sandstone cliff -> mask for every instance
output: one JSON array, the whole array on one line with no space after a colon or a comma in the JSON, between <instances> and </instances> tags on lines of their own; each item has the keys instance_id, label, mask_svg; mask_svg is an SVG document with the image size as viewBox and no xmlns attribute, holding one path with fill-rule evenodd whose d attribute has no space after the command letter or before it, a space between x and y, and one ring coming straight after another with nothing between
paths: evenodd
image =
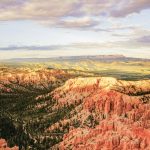
<instances>
[{"instance_id":1,"label":"sandstone cliff","mask_svg":"<svg viewBox=\"0 0 150 150\"><path fill-rule=\"evenodd\" d=\"M63 150L67 149L80 150L88 149L99 150L103 149L104 150L112 149L119 150L149 150L150 148L150 93L150 80L136 81L126 81L118 80L113 78L96 77L98 78L81 78L71 79L66 82L63 86L58 88L52 92L53 98L57 101L57 107L60 108L66 105L75 105L75 109L71 113L70 118L66 118L60 121L62 126L66 126L68 124L73 127L69 129L69 133L65 133L63 140L58 147ZM60 123L57 123L48 128L49 131L55 131L56 128L60 128ZM79 125L75 126L74 122L75 122Z\"/></svg>"}]
</instances>

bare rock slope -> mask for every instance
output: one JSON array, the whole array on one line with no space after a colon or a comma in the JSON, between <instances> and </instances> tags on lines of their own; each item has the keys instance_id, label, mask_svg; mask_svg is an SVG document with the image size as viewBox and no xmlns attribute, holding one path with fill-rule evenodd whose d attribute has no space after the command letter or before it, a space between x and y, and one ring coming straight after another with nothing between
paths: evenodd
<instances>
[{"instance_id":1,"label":"bare rock slope","mask_svg":"<svg viewBox=\"0 0 150 150\"><path fill-rule=\"evenodd\" d=\"M120 80L110 77L79 77L79 75L66 73L64 70L49 70L45 69L39 70L22 69L18 70L14 69L3 68L0 73L0 93L1 103L0 107L1 111L0 120L1 138L6 139L9 145L18 145L19 149L37 149L44 150L49 148L53 150L57 149L64 150L114 150L150 150L150 80L128 81ZM0 148L7 148L6 141L1 139L0 142Z\"/></svg>"},{"instance_id":2,"label":"bare rock slope","mask_svg":"<svg viewBox=\"0 0 150 150\"><path fill-rule=\"evenodd\" d=\"M49 132L53 132L57 129L65 128L69 123L69 132L64 135L63 141L54 147L55 148L63 149L82 150L92 149L95 150L115 150L150 150L150 84L150 80L132 81L126 81L118 80L114 78L106 77L94 77L92 78L77 78L68 80L63 86L56 89L51 93L53 97L57 102L57 105L53 106L58 109L63 107L74 106L74 110L71 111L68 116L59 121L48 128Z\"/></svg>"}]
</instances>

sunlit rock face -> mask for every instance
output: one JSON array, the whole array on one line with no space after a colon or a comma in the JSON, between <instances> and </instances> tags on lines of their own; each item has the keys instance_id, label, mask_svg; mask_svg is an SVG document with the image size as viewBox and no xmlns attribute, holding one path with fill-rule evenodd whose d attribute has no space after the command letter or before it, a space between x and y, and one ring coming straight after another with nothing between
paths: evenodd
<instances>
[{"instance_id":1,"label":"sunlit rock face","mask_svg":"<svg viewBox=\"0 0 150 150\"><path fill-rule=\"evenodd\" d=\"M22 90L26 90L23 88L29 86L33 89L34 88L41 89L48 88L53 84L58 84L62 81L64 81L70 77L70 75L66 73L62 70L51 70L43 69L35 70L28 68L14 69L6 68L6 70L1 71L0 74L0 90L7 93L7 92L9 93L13 92L13 88L12 88L8 85L15 85L16 87L20 85L22 86ZM6 86L7 85L9 86Z\"/></svg>"},{"instance_id":2,"label":"sunlit rock face","mask_svg":"<svg viewBox=\"0 0 150 150\"><path fill-rule=\"evenodd\" d=\"M25 139L34 141L32 142L41 142L41 147L45 145L45 140L48 147L42 148L45 149L52 148L52 150L58 149L63 150L109 150L150 150L150 80L130 81L117 80L116 78L108 77L82 77L64 72L63 70L49 70L45 69L39 70L21 69L19 70L8 70L0 72L0 93L4 98L7 96L12 98L13 103L6 103L1 107L8 108L4 106L8 104L10 108L13 107L16 111L16 106L11 104L15 103L16 105L20 100L25 103L18 103L22 106L16 113L21 113L24 107L23 114L27 113L23 119L30 118L28 125L28 130L21 130L21 136L27 132L30 136ZM10 149L7 145L6 141L2 139L0 141L1 148ZM10 143L10 139L3 137L5 139ZM38 134L35 135L36 130L38 130ZM34 132L29 132L31 128ZM38 144L36 149L40 149ZM36 116L34 119L31 114ZM32 149L33 145L28 146ZM21 145L17 144L16 141L14 143L19 146ZM19 96L23 94L23 98ZM10 111L12 115L14 111ZM33 126L35 122L37 126ZM16 97L18 93L18 100ZM12 94L15 98L13 100ZM26 107L23 105L27 103ZM16 133L20 133L20 131Z\"/></svg>"},{"instance_id":3,"label":"sunlit rock face","mask_svg":"<svg viewBox=\"0 0 150 150\"><path fill-rule=\"evenodd\" d=\"M68 79L68 73L67 75L64 71L60 70L51 70L43 69L35 70L28 68L21 69L23 68L16 70L18 69L13 69L11 70L10 68L6 68L6 70L5 71L1 71L0 74L0 81L6 82L10 81L8 82L15 82L19 84L27 84L31 83L33 84L37 84L37 85L41 83L42 81L45 82L49 83L49 81L55 81L57 79L62 79L67 77Z\"/></svg>"},{"instance_id":4,"label":"sunlit rock face","mask_svg":"<svg viewBox=\"0 0 150 150\"><path fill-rule=\"evenodd\" d=\"M150 93L150 80L136 81L126 81L118 80L113 78L96 77L98 78L81 78L71 79L66 82L63 86L58 88L52 92L53 98L58 102L56 107L60 108L66 105L74 105L76 114L73 111L71 117L61 120L61 126L65 126L68 122L68 124L73 127L69 129L69 133L66 133L63 138L63 141L58 145L59 149L88 150L86 149L101 150L110 150L114 149L119 150L146 150L150 149ZM56 129L56 128L60 128L59 124L53 124L48 130L52 131ZM75 128L72 122L78 122L78 126Z\"/></svg>"},{"instance_id":5,"label":"sunlit rock face","mask_svg":"<svg viewBox=\"0 0 150 150\"><path fill-rule=\"evenodd\" d=\"M53 103L50 96L45 100L45 95L60 85L72 75L67 73L62 70L58 70L40 69L36 70L28 68L6 68L4 69L0 69L0 138L6 139L6 141L1 139L2 145L0 148L7 147L7 143L12 146L17 145L21 149L46 149L50 147L54 143L47 144L47 147L41 148L44 145L46 145L44 140L45 134L41 135L41 130L44 130L45 126L43 125L50 123L46 119L52 119L48 116L51 112L50 113L49 109ZM34 127L34 123L38 121L39 126L43 127L39 129L40 133L34 130L39 127ZM40 137L42 142L35 147L34 142L39 141ZM53 137L48 136L50 142ZM45 118L44 119L42 124L41 117ZM33 115L37 116L33 118ZM44 114L42 113L44 109ZM22 115L19 114L24 114Z\"/></svg>"},{"instance_id":6,"label":"sunlit rock face","mask_svg":"<svg viewBox=\"0 0 150 150\"><path fill-rule=\"evenodd\" d=\"M0 150L18 150L20 149L16 146L15 146L11 148L9 148L5 139L0 139Z\"/></svg>"}]
</instances>

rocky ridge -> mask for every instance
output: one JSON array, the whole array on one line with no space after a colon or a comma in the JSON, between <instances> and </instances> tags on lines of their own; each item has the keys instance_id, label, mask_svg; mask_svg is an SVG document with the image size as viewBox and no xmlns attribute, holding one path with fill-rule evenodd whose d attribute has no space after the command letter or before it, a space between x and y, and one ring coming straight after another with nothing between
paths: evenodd
<instances>
[{"instance_id":1,"label":"rocky ridge","mask_svg":"<svg viewBox=\"0 0 150 150\"><path fill-rule=\"evenodd\" d=\"M150 145L149 140L150 134L150 80L131 81L117 80L116 78L108 77L81 77L66 73L65 71L59 70L34 70L26 69L24 70L3 70L0 74L0 95L2 99L2 103L1 107L4 112L8 111L10 113L4 113L0 116L6 120L10 119L12 125L16 125L15 128L18 131L11 137L7 136L1 138L5 138L12 145L18 145L20 149L23 148L34 148L44 150L50 147L53 150L57 149L64 150L70 149L75 150L85 150L89 149L98 150L150 150ZM23 125L17 122L23 120ZM36 135L34 130L38 131ZM21 130L17 127L21 126ZM9 116L7 114L14 114Z\"/></svg>"},{"instance_id":2,"label":"rocky ridge","mask_svg":"<svg viewBox=\"0 0 150 150\"><path fill-rule=\"evenodd\" d=\"M142 149L150 149L150 109L150 102L149 104L150 96L150 80L132 81L126 81L118 80L114 78L100 77L94 78L81 78L71 79L66 82L63 86L58 88L51 93L53 97L57 102L57 107L58 109L64 106L73 105L76 107L71 113L70 111L70 116L65 118L54 125L50 126L48 130L52 132L61 127L59 126L64 126L64 127L68 124L70 125L69 132L64 135L63 140L57 147L63 150L68 149L80 150L81 149L92 149L96 150L105 149L125 150Z\"/></svg>"}]
</instances>

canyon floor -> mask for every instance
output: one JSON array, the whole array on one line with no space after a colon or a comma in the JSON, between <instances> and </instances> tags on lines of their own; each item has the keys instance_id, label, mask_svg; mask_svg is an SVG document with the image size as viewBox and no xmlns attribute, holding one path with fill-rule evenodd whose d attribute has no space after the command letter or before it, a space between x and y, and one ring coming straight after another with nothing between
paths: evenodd
<instances>
[{"instance_id":1,"label":"canyon floor","mask_svg":"<svg viewBox=\"0 0 150 150\"><path fill-rule=\"evenodd\" d=\"M71 63L67 61L61 62L56 62L40 63L17 63L13 64L9 63L1 63L0 68L0 149L13 150L97 150L150 150L150 66L150 62L107 62L87 61L73 62Z\"/></svg>"}]
</instances>

